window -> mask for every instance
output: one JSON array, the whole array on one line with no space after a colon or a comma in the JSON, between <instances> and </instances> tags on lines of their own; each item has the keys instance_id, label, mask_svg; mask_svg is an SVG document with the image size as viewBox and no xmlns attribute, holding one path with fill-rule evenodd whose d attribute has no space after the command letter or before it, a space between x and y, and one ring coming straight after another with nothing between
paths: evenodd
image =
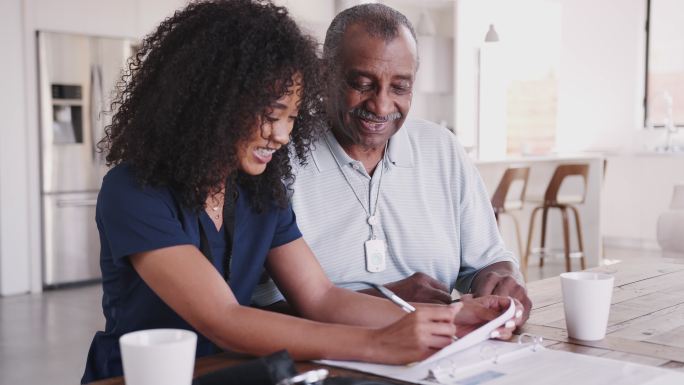
<instances>
[{"instance_id":1,"label":"window","mask_svg":"<svg viewBox=\"0 0 684 385\"><path fill-rule=\"evenodd\" d=\"M459 112L458 123L462 141L475 145L479 159L493 159L507 156L545 154L553 151L556 143L561 36L561 3L545 0L462 0L459 4L457 56L457 108ZM498 35L498 42L484 41L489 24L494 27ZM474 127L475 139L470 142L467 133L467 127ZM467 103L470 99L477 102L473 108ZM476 60L471 59L474 52ZM472 113L473 119L467 119Z\"/></svg>"},{"instance_id":2,"label":"window","mask_svg":"<svg viewBox=\"0 0 684 385\"><path fill-rule=\"evenodd\" d=\"M509 77L507 96L506 130L507 134L507 155L545 154L551 152L555 146L557 122L558 88L561 39L561 20L560 5L546 2L530 2L527 9L522 9L525 21L517 20L501 31L508 31L510 42L507 53L510 58L507 65Z\"/></svg>"},{"instance_id":3,"label":"window","mask_svg":"<svg viewBox=\"0 0 684 385\"><path fill-rule=\"evenodd\" d=\"M678 0L648 0L647 47L645 119L645 127L664 127L671 123L675 126L684 128L684 1Z\"/></svg>"}]
</instances>

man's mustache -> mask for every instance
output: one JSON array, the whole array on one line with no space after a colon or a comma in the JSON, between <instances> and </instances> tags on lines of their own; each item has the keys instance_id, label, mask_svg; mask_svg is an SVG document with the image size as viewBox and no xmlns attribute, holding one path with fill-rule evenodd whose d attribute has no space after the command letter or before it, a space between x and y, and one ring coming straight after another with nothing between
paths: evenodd
<instances>
[{"instance_id":1,"label":"man's mustache","mask_svg":"<svg viewBox=\"0 0 684 385\"><path fill-rule=\"evenodd\" d=\"M385 116L378 116L373 113L362 108L355 108L349 111L352 116L376 123L383 123L398 119L402 117L402 114L398 112L394 112L389 114Z\"/></svg>"}]
</instances>

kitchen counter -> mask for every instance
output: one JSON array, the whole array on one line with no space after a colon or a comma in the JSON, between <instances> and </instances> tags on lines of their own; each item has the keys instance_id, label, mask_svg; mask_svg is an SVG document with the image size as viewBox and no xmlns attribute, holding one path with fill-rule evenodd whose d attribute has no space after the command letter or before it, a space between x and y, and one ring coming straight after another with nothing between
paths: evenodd
<instances>
[{"instance_id":1,"label":"kitchen counter","mask_svg":"<svg viewBox=\"0 0 684 385\"><path fill-rule=\"evenodd\" d=\"M475 165L498 164L520 164L527 163L552 162L565 161L563 162L582 161L600 159L604 158L602 154L594 153L572 153L570 154L554 154L544 155L522 156L518 156L495 159L474 160Z\"/></svg>"}]
</instances>

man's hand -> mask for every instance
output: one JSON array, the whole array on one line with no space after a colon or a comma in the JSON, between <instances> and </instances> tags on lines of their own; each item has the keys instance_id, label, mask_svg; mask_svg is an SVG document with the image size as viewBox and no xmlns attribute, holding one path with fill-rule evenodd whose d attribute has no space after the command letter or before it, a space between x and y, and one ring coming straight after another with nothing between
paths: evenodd
<instances>
[{"instance_id":1,"label":"man's hand","mask_svg":"<svg viewBox=\"0 0 684 385\"><path fill-rule=\"evenodd\" d=\"M426 274L418 272L407 278L383 285L403 299L409 302L424 303L434 303L447 304L451 303L451 297L447 286ZM368 290L362 290L363 293L378 296L383 296L372 288Z\"/></svg>"},{"instance_id":2,"label":"man's hand","mask_svg":"<svg viewBox=\"0 0 684 385\"><path fill-rule=\"evenodd\" d=\"M471 284L472 293L475 297L479 297L492 294L500 296L509 296L520 301L524 309L522 317L516 319L517 326L521 326L528 319L532 304L522 283L518 281L514 266L508 262L500 262L491 265L479 272Z\"/></svg>"},{"instance_id":3,"label":"man's hand","mask_svg":"<svg viewBox=\"0 0 684 385\"><path fill-rule=\"evenodd\" d=\"M509 297L490 295L475 298L471 295L465 295L460 298L463 306L453 319L456 326L456 334L459 338L464 336L488 322L496 318L508 309L510 305ZM509 320L502 326L497 329L491 337L505 340L510 339L515 328L515 321ZM522 312L522 305L519 301L514 299L516 309L516 313Z\"/></svg>"}]
</instances>

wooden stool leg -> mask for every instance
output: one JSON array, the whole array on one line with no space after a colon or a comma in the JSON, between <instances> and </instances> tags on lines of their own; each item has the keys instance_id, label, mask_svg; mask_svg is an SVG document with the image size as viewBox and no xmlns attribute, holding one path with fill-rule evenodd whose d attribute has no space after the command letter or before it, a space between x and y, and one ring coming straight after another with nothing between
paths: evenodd
<instances>
[{"instance_id":1,"label":"wooden stool leg","mask_svg":"<svg viewBox=\"0 0 684 385\"><path fill-rule=\"evenodd\" d=\"M500 235L502 235L501 231L500 214L495 212L495 218L498 230Z\"/></svg>"},{"instance_id":2,"label":"wooden stool leg","mask_svg":"<svg viewBox=\"0 0 684 385\"><path fill-rule=\"evenodd\" d=\"M527 270L528 262L531 250L531 245L533 233L535 219L537 211L541 209L541 207L537 207L533 209L531 214L526 249L524 256L521 256L522 261L521 262L521 267L525 280L527 277Z\"/></svg>"},{"instance_id":3,"label":"wooden stool leg","mask_svg":"<svg viewBox=\"0 0 684 385\"><path fill-rule=\"evenodd\" d=\"M564 252L566 268L566 271L571 272L570 250L569 227L568 217L566 207L560 207L560 209L562 216L563 232Z\"/></svg>"},{"instance_id":4,"label":"wooden stool leg","mask_svg":"<svg viewBox=\"0 0 684 385\"><path fill-rule=\"evenodd\" d=\"M580 222L579 214L577 208L573 206L569 206L573 211L575 218L576 229L577 233L578 245L581 256L580 262L581 264L581 269L584 270L586 269L586 262L584 250L583 245L583 237Z\"/></svg>"},{"instance_id":5,"label":"wooden stool leg","mask_svg":"<svg viewBox=\"0 0 684 385\"><path fill-rule=\"evenodd\" d=\"M547 222L549 207L547 206L543 206L542 217L542 228L540 248L540 262L539 266L543 268L544 262L544 256L546 251L545 247L546 235Z\"/></svg>"},{"instance_id":6,"label":"wooden stool leg","mask_svg":"<svg viewBox=\"0 0 684 385\"><path fill-rule=\"evenodd\" d=\"M519 253L520 258L522 259L522 253L523 249L520 231L518 219L512 214L510 215L513 220L517 238Z\"/></svg>"}]
</instances>

